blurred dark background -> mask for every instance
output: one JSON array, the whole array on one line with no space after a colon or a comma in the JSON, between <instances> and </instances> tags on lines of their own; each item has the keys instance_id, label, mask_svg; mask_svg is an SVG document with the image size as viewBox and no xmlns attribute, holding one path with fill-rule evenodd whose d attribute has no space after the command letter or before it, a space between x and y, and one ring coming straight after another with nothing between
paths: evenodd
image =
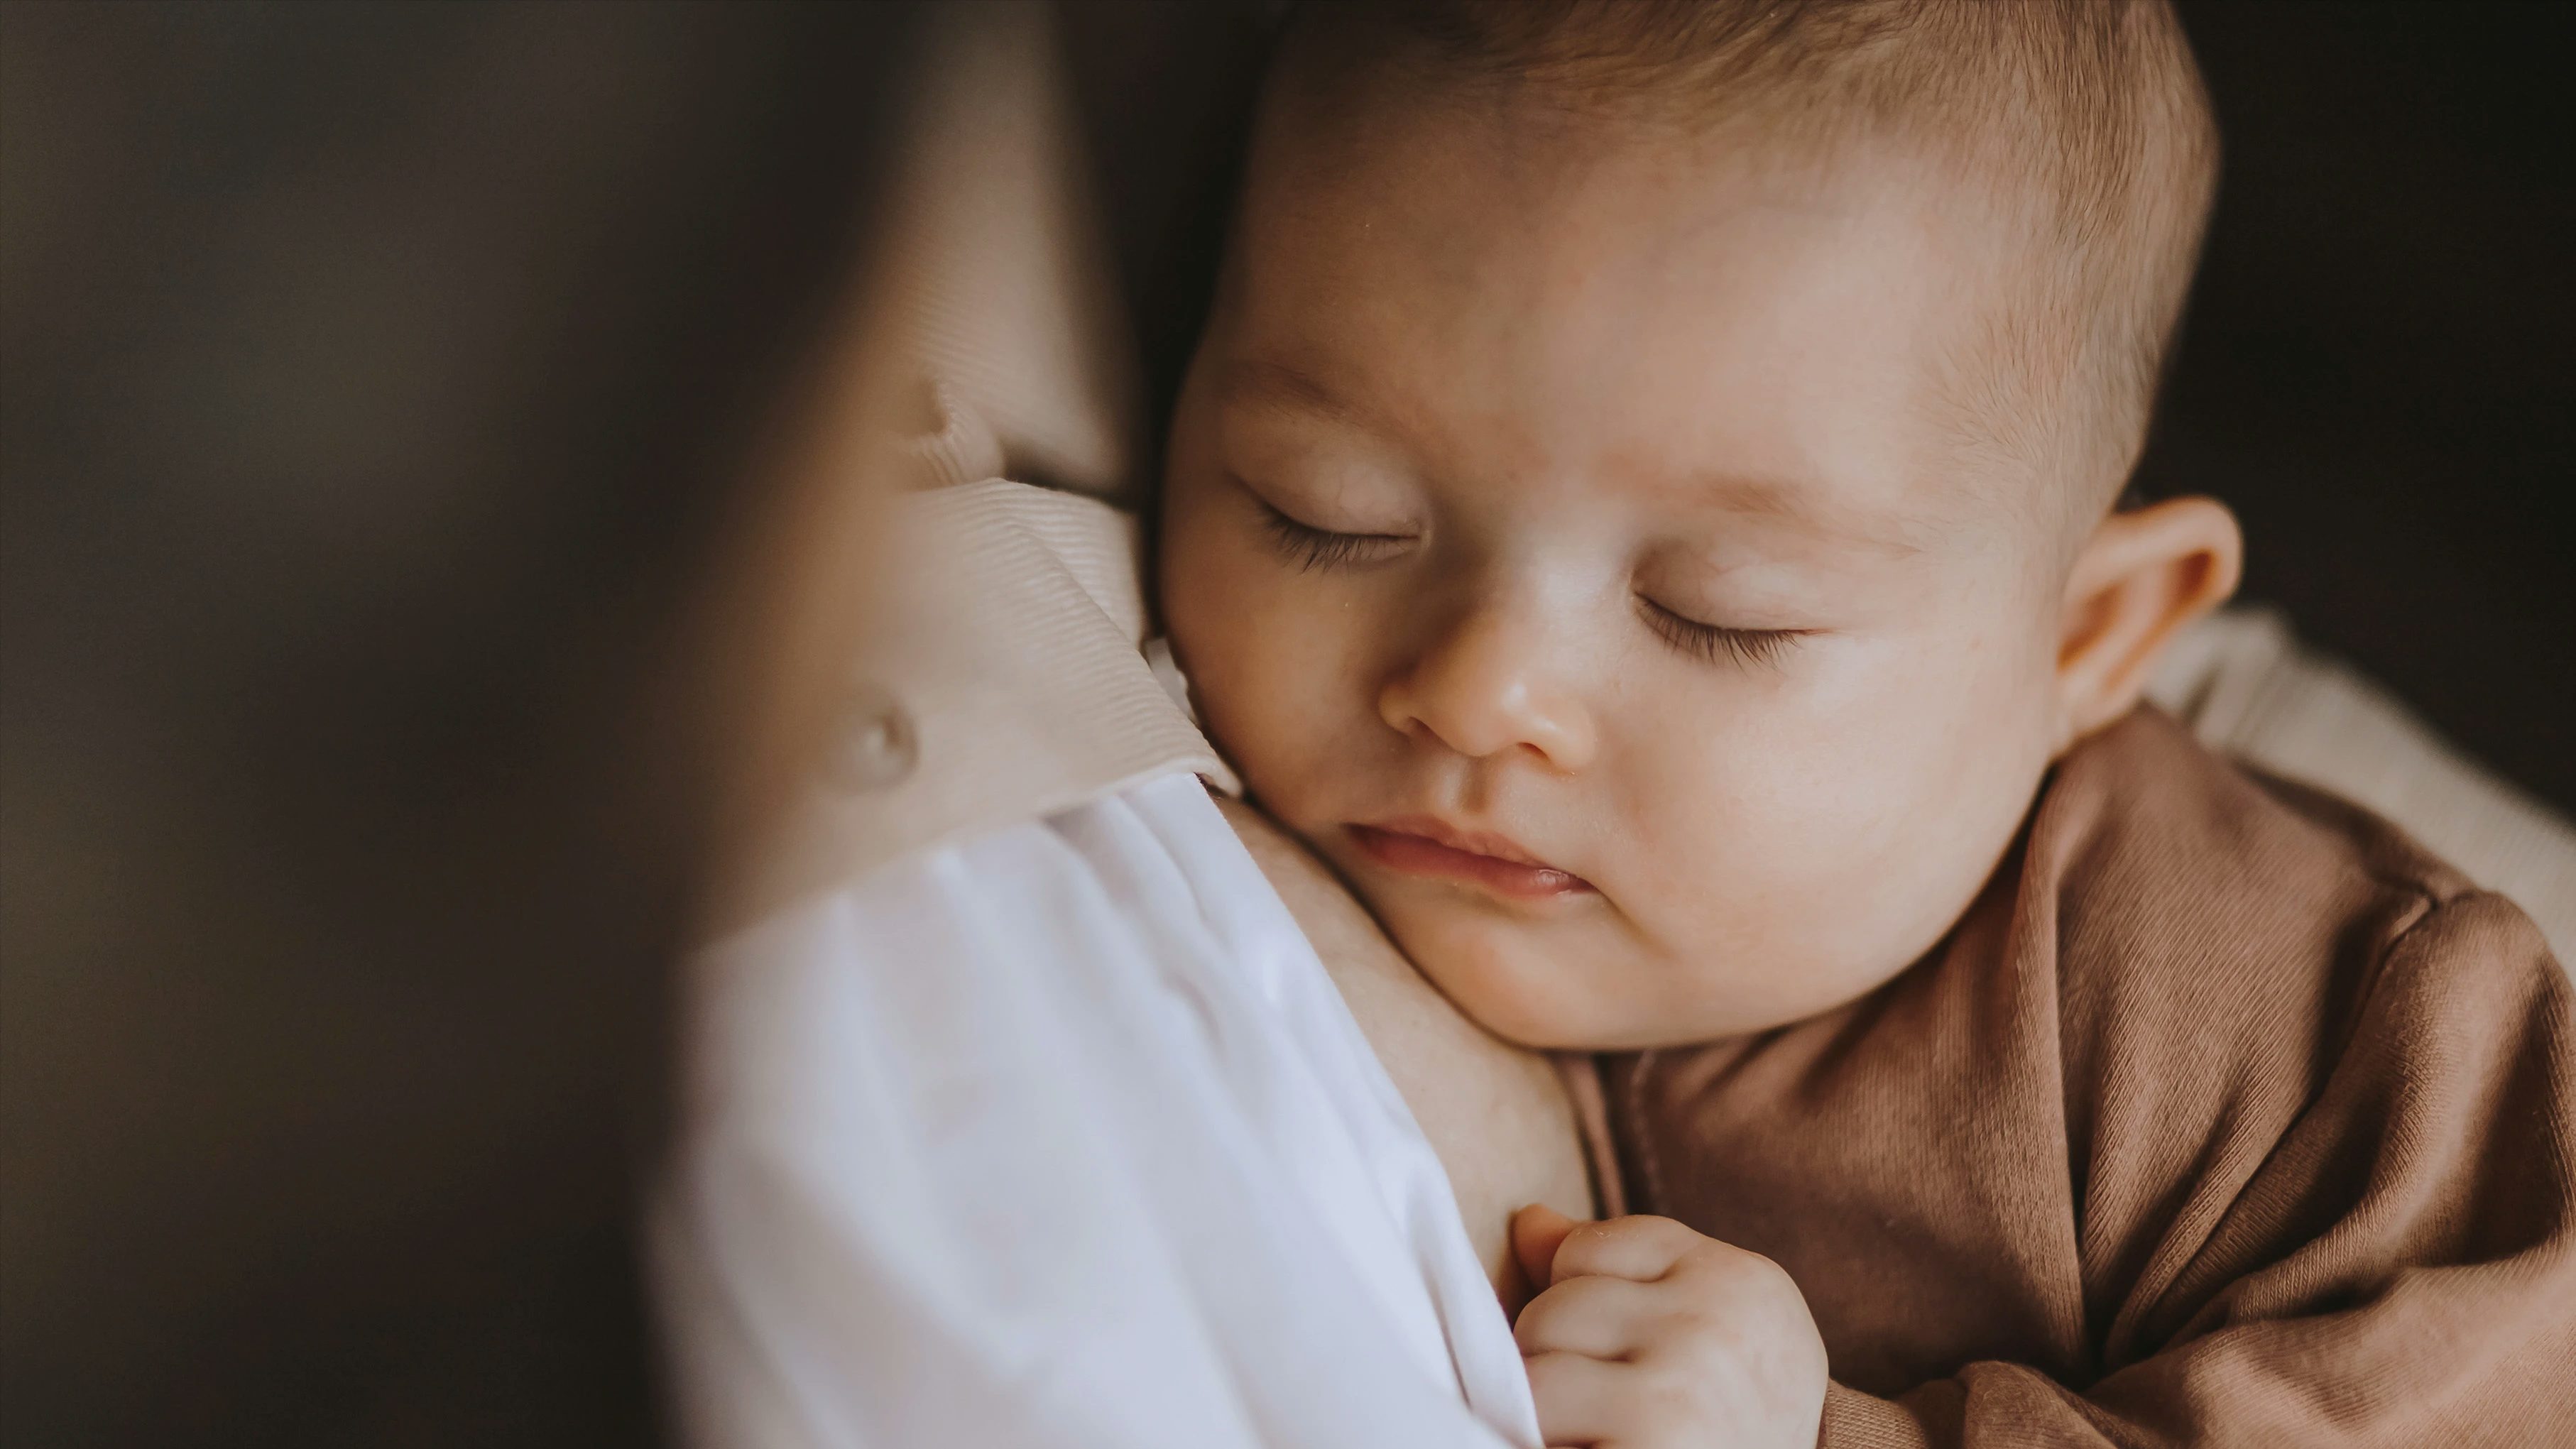
<instances>
[{"instance_id":1,"label":"blurred dark background","mask_svg":"<svg viewBox=\"0 0 2576 1449\"><path fill-rule=\"evenodd\" d=\"M2565 812L2576 811L2576 258L2576 95L2566 65L2576 46L2576 6L2553 3L2365 3L2361 0L2181 0L2181 12L2216 99L2227 164L2205 262L2141 483L2150 493L2211 492L2239 510L2249 541L2245 597L2279 605L2309 641L2362 667L2474 756Z\"/></svg>"},{"instance_id":2,"label":"blurred dark background","mask_svg":"<svg viewBox=\"0 0 2576 1449\"><path fill-rule=\"evenodd\" d=\"M0 1441L15 1446L590 1446L653 1442L663 1431L639 1252L639 1206L668 1093L671 968L706 861L710 732L673 675L687 605L758 480L761 442L844 303L902 78L907 5L10 4L0 8L0 1242Z\"/></svg>"}]
</instances>

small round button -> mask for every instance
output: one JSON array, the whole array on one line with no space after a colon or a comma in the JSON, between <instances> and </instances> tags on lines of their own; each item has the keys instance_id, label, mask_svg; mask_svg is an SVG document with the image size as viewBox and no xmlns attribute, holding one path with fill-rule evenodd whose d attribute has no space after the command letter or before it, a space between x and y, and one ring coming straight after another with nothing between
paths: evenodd
<instances>
[{"instance_id":1,"label":"small round button","mask_svg":"<svg viewBox=\"0 0 2576 1449\"><path fill-rule=\"evenodd\" d=\"M874 684L862 684L855 690L845 713L846 732L836 751L833 773L839 785L852 790L878 790L895 784L910 775L918 760L918 738L910 715L890 692Z\"/></svg>"}]
</instances>

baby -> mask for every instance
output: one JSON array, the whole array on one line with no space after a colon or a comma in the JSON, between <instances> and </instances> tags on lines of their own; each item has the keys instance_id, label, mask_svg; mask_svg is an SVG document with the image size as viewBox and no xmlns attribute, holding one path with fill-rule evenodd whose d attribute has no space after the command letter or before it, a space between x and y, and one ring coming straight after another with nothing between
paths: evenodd
<instances>
[{"instance_id":1,"label":"baby","mask_svg":"<svg viewBox=\"0 0 2576 1449\"><path fill-rule=\"evenodd\" d=\"M1517 1323L1549 1443L1999 1443L2576 1442L2576 1136L2568 985L2527 922L2353 808L2237 772L2137 702L2161 645L2233 589L2242 545L2230 513L2200 497L2119 509L2210 206L2218 150L2206 96L2164 0L1398 0L1296 15L1266 91L1219 297L1174 418L1162 528L1161 605L1205 722L1261 804L1335 865L1415 963L1462 1011L1512 1041L1585 1054L1607 1222L1577 1228L1535 1209L1514 1230L1538 1292Z\"/></svg>"}]
</instances>

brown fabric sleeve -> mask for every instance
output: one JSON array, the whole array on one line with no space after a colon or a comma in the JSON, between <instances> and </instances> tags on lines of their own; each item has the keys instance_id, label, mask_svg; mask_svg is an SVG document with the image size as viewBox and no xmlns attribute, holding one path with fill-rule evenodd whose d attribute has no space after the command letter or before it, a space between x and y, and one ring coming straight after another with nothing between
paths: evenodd
<instances>
[{"instance_id":1,"label":"brown fabric sleeve","mask_svg":"<svg viewBox=\"0 0 2576 1449\"><path fill-rule=\"evenodd\" d=\"M2080 1393L2026 1367L1984 1361L1887 1399L1836 1386L1827 1403L1822 1443L1832 1449L1906 1445L2576 1445L2576 1019L2566 978L2527 919L2500 898L2469 892L2429 910L2389 946L2341 1042L2283 1040L2281 1052L2333 1052L2322 1086L2199 1242L2163 1242L2153 1257L2180 1269L2087 1304L2087 1316L2124 1323L2138 1356L2112 1362Z\"/></svg>"},{"instance_id":2,"label":"brown fabric sleeve","mask_svg":"<svg viewBox=\"0 0 2576 1449\"><path fill-rule=\"evenodd\" d=\"M1559 1052L1549 1054L1572 1109L1589 1176L1596 1217L1605 1220L1628 1215L1629 1210L1608 1114L1598 1058L1591 1053Z\"/></svg>"}]
</instances>

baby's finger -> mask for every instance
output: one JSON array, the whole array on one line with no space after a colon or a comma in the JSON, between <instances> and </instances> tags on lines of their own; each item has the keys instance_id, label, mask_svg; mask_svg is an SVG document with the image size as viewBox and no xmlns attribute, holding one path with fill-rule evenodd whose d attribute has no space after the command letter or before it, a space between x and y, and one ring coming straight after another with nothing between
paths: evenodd
<instances>
[{"instance_id":1,"label":"baby's finger","mask_svg":"<svg viewBox=\"0 0 2576 1449\"><path fill-rule=\"evenodd\" d=\"M1623 1381L1634 1375L1631 1366L1571 1353L1549 1353L1525 1360L1543 1442L1549 1446L1590 1446L1615 1437L1627 1419L1627 1393L1623 1392Z\"/></svg>"},{"instance_id":2,"label":"baby's finger","mask_svg":"<svg viewBox=\"0 0 2576 1449\"><path fill-rule=\"evenodd\" d=\"M1710 1240L1675 1221L1661 1217L1632 1216L1578 1225L1566 1234L1552 1261L1552 1283L1562 1283L1575 1276L1596 1275L1650 1282L1662 1277L1687 1253Z\"/></svg>"},{"instance_id":3,"label":"baby's finger","mask_svg":"<svg viewBox=\"0 0 2576 1449\"><path fill-rule=\"evenodd\" d=\"M1514 1326L1515 1339L1525 1356L1561 1351L1611 1359L1631 1353L1644 1346L1646 1320L1657 1311L1657 1290L1649 1285L1615 1277L1585 1276L1564 1281L1537 1296L1521 1312Z\"/></svg>"},{"instance_id":4,"label":"baby's finger","mask_svg":"<svg viewBox=\"0 0 2576 1449\"><path fill-rule=\"evenodd\" d=\"M1515 1213L1509 1224L1509 1235L1516 1262L1531 1293L1545 1289L1551 1282L1550 1265L1566 1234L1579 1224L1576 1220L1543 1204L1529 1204Z\"/></svg>"}]
</instances>

